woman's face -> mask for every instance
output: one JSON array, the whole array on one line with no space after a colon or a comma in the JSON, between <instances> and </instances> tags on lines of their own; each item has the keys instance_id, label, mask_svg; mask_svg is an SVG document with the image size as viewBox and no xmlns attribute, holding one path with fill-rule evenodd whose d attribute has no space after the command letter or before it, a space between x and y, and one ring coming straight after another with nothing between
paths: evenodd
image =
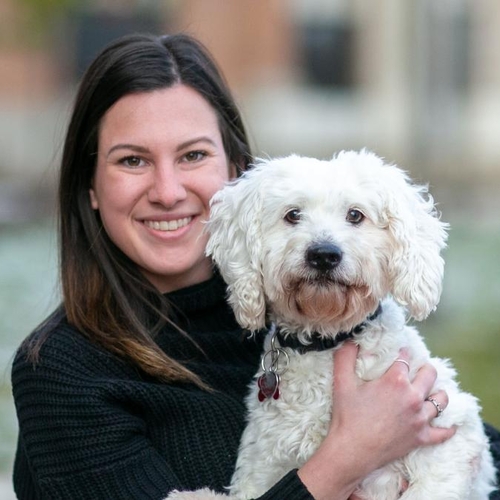
<instances>
[{"instance_id":1,"label":"woman's face","mask_svg":"<svg viewBox=\"0 0 500 500\"><path fill-rule=\"evenodd\" d=\"M203 231L203 222L209 217L209 200L234 173L224 150L216 113L208 102L196 91L183 84L155 91L128 95L116 102L102 118L99 131L97 165L90 192L91 207L99 211L104 228L111 239L130 259L136 263L147 278L163 293L203 281L211 276L211 261L204 255L207 238Z\"/></svg>"}]
</instances>

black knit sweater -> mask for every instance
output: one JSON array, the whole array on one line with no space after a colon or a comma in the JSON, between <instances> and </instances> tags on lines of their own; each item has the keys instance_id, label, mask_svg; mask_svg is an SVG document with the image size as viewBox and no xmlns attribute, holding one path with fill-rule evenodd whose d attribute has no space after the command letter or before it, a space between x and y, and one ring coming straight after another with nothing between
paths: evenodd
<instances>
[{"instance_id":1,"label":"black knit sweater","mask_svg":"<svg viewBox=\"0 0 500 500\"><path fill-rule=\"evenodd\" d=\"M151 379L127 363L92 344L66 322L63 314L56 314L52 320L52 330L41 351L40 363L35 367L26 361L25 353L20 349L13 364L12 381L20 431L14 470L14 486L19 499L74 500L162 499L171 489L191 490L207 486L219 491L229 484L244 423L244 396L258 363L261 346L243 336L225 300L225 285L217 276L210 281L168 295L177 310L176 323L191 334L205 354L172 328L166 328L158 335L157 342L169 355L183 361L215 390L210 394L188 384L164 384ZM309 500L313 499L293 470L261 498L265 500ZM500 433L487 426L497 467L500 462ZM500 493L494 493L489 498L500 500Z\"/></svg>"},{"instance_id":2,"label":"black knit sweater","mask_svg":"<svg viewBox=\"0 0 500 500\"><path fill-rule=\"evenodd\" d=\"M73 500L163 499L171 489L190 490L206 486L221 491L229 484L244 423L244 397L259 360L260 346L253 340L245 339L225 301L225 285L217 276L209 281L168 295L178 312L174 320L198 342L204 354L173 328L165 328L155 340L171 356L184 362L215 390L211 394L189 384L165 384L154 380L117 357L94 345L68 324L63 314L56 315L49 335L42 348L39 364L33 367L21 349L17 354L12 369L12 383L20 430L14 469L14 486L19 499ZM312 500L311 496L293 470L261 499Z\"/></svg>"}]
</instances>

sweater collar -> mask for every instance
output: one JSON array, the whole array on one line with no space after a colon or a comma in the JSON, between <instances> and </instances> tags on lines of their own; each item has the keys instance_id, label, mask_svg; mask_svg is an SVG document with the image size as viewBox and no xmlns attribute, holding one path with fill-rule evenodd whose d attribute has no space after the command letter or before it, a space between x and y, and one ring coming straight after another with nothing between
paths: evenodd
<instances>
[{"instance_id":1,"label":"sweater collar","mask_svg":"<svg viewBox=\"0 0 500 500\"><path fill-rule=\"evenodd\" d=\"M214 307L224 300L226 295L226 286L219 273L215 271L213 276L209 279L203 282L199 283L177 290L165 294L165 296L175 308L185 313L189 313L195 310L206 309Z\"/></svg>"}]
</instances>

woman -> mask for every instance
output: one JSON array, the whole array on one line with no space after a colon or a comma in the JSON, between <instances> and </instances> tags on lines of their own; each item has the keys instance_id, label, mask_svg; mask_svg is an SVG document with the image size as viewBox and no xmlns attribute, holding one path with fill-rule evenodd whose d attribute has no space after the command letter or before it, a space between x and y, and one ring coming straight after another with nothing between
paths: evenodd
<instances>
[{"instance_id":1,"label":"woman","mask_svg":"<svg viewBox=\"0 0 500 500\"><path fill-rule=\"evenodd\" d=\"M63 301L61 307L23 343L13 364L12 379L20 432L14 471L14 486L19 499L161 499L173 489L191 490L206 486L221 491L229 483L244 422L244 394L259 362L259 342L244 338L225 300L225 287L204 253L206 241L202 223L208 216L210 198L227 181L248 167L252 157L240 115L222 78L207 52L192 38L182 35L159 37L133 35L113 43L98 56L82 80L66 138L60 178L59 198L60 262ZM348 344L335 353L336 404L329 435L315 455L298 471L292 471L261 498L270 499L354 499L355 485L368 473L419 446L441 443L454 432L429 426L437 411L426 399L436 377L431 366L423 367L411 384L404 363L395 363L380 380L362 384L354 375L356 346ZM439 392L432 395L445 409L448 396Z\"/></svg>"}]
</instances>

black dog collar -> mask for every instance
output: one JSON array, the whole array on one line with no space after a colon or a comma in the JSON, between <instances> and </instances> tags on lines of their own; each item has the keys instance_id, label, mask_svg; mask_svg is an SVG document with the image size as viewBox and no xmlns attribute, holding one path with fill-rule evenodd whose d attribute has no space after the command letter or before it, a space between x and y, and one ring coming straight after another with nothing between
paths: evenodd
<instances>
[{"instance_id":1,"label":"black dog collar","mask_svg":"<svg viewBox=\"0 0 500 500\"><path fill-rule=\"evenodd\" d=\"M310 343L304 344L298 340L294 335L284 335L278 327L275 334L281 348L290 348L302 354L307 352L328 350L336 347L343 342L354 337L356 334L360 334L366 327L368 322L377 318L382 313L382 308L380 303L375 312L369 316L368 316L366 320L356 326L348 332L340 332L333 338L322 338L317 333L313 333Z\"/></svg>"}]
</instances>

